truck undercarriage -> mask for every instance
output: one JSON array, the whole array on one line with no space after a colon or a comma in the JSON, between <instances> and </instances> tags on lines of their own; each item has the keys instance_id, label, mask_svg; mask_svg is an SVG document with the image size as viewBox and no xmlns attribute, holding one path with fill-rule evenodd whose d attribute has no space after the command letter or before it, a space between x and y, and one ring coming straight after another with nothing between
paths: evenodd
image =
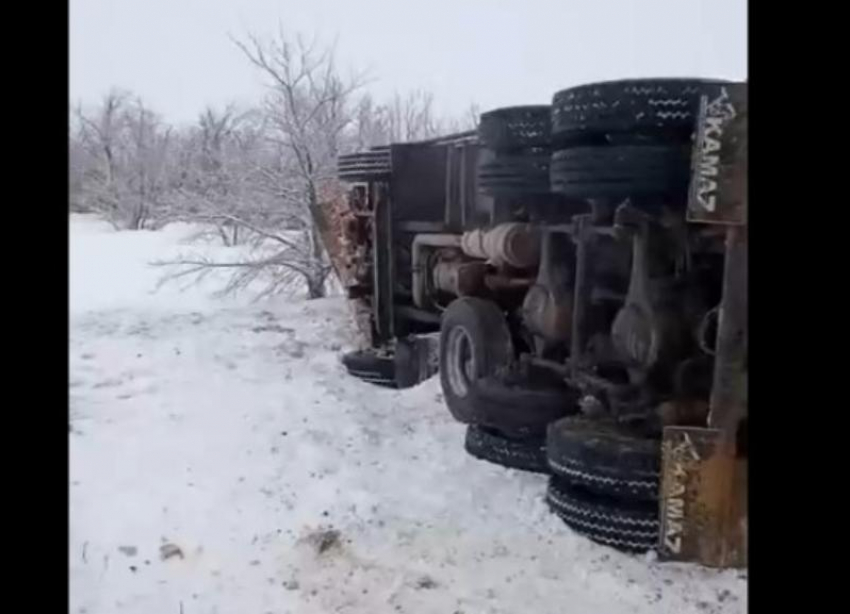
<instances>
[{"instance_id":1,"label":"truck undercarriage","mask_svg":"<svg viewBox=\"0 0 850 614\"><path fill-rule=\"evenodd\" d=\"M732 458L745 457L746 404L746 85L702 80L648 79L591 84L556 92L552 105L504 108L483 114L477 131L424 142L398 144L339 157L339 178L350 185L344 226L345 252L333 254L345 271L346 291L357 311L367 346L342 358L350 373L374 384L409 387L438 372L449 412L468 426L467 451L503 465L553 474L547 500L571 528L599 542L635 552L658 547L672 558L695 558L717 564L742 564L746 554L704 556L705 546L693 546L676 552L669 545L679 509L670 517L667 490L679 487L667 478L674 435L715 426ZM705 542L706 529L694 541Z\"/></svg>"}]
</instances>

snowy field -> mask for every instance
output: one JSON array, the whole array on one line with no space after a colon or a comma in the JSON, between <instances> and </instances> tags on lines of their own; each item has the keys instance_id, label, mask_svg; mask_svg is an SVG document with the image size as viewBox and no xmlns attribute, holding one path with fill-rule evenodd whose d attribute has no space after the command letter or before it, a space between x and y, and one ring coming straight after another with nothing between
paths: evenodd
<instances>
[{"instance_id":1,"label":"snowy field","mask_svg":"<svg viewBox=\"0 0 850 614\"><path fill-rule=\"evenodd\" d=\"M467 457L462 448L464 430L443 408L437 379L403 392L377 388L345 376L337 355L355 342L343 300L277 300L251 304L249 296L226 300L209 298L217 280L183 291L171 285L154 292L160 272L146 263L176 253L187 228L171 227L159 232L116 232L91 219L75 215L70 222L70 613L75 614L306 614L319 613L508 614L745 613L747 581L739 571L716 572L692 566L659 564L648 558L624 555L573 534L545 508L545 478L504 469Z\"/></svg>"}]
</instances>

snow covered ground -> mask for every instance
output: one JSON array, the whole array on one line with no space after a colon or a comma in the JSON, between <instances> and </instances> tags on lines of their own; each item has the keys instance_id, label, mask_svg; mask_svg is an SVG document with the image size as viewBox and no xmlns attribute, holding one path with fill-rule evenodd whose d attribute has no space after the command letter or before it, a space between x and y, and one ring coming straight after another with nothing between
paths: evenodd
<instances>
[{"instance_id":1,"label":"snow covered ground","mask_svg":"<svg viewBox=\"0 0 850 614\"><path fill-rule=\"evenodd\" d=\"M250 298L210 299L216 279L183 292L171 285L153 293L160 272L146 263L176 253L188 229L174 226L159 232L115 232L88 217L74 216L70 224L70 612L74 614L306 614L317 613L510 614L745 613L747 581L741 573L659 563L618 553L574 535L544 507L545 478L504 469L467 457L462 448L464 430L444 410L435 378L409 391L386 391L345 376L337 355L355 341L344 303L340 299L250 302Z\"/></svg>"}]
</instances>

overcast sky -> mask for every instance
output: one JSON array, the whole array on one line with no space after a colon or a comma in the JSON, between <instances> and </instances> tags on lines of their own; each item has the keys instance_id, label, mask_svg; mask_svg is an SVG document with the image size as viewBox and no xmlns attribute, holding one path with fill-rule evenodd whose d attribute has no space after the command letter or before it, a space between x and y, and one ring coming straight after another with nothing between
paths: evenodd
<instances>
[{"instance_id":1,"label":"overcast sky","mask_svg":"<svg viewBox=\"0 0 850 614\"><path fill-rule=\"evenodd\" d=\"M368 71L373 80L368 87L378 98L418 88L432 91L441 114L462 114L473 101L484 110L500 106L549 102L555 90L588 81L637 76L705 76L739 79L747 78L746 0L70 0L70 101L94 102L114 86L134 91L172 122L193 121L204 106L256 102L264 95L260 76L229 39L247 34L273 35L279 21L287 31L316 34L329 43L336 38L340 66Z\"/></svg>"}]
</instances>

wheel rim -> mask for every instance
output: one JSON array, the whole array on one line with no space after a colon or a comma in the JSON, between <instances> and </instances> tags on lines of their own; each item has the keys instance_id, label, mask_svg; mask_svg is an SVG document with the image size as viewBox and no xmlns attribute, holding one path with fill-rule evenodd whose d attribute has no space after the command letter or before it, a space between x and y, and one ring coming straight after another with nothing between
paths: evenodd
<instances>
[{"instance_id":1,"label":"wheel rim","mask_svg":"<svg viewBox=\"0 0 850 614\"><path fill-rule=\"evenodd\" d=\"M449 333L447 342L448 348L447 374L450 386L455 394L459 397L464 397L469 393L470 384L476 377L477 367L470 336L464 327L456 326Z\"/></svg>"}]
</instances>

